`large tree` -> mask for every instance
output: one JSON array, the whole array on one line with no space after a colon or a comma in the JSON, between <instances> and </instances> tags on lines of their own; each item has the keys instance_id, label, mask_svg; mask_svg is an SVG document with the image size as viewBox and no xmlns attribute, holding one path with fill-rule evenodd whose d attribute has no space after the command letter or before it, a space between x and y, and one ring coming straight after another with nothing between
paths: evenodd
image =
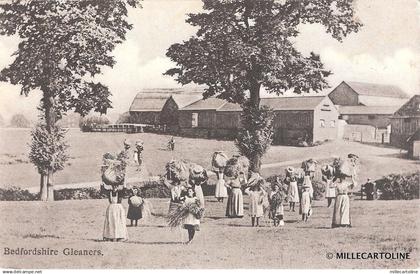
<instances>
[{"instance_id":1,"label":"large tree","mask_svg":"<svg viewBox=\"0 0 420 274\"><path fill-rule=\"evenodd\" d=\"M229 101L242 104L244 111L243 127L245 131L242 135L253 139L249 142L253 147L264 139L271 141L270 128L254 127L256 123L250 123L249 119L256 115L260 118L270 116L266 110L260 108L260 93L263 86L268 92L279 94L291 89L296 93L318 91L328 86L326 79L330 72L325 69L318 55L311 53L307 56L298 51L293 40L299 35L299 25L304 24L323 24L327 32L340 41L347 35L358 30L361 25L354 17L353 0L202 0L204 4L204 12L190 15L186 22L198 28L196 35L182 43L173 44L167 51L167 56L177 64L176 68L168 70L166 74L174 76L180 84L187 84L192 82L208 86L203 97L215 96ZM263 144L251 160L253 170L259 172L260 160L267 147ZM269 121L266 126L272 126Z\"/></svg>"},{"instance_id":2,"label":"large tree","mask_svg":"<svg viewBox=\"0 0 420 274\"><path fill-rule=\"evenodd\" d=\"M72 110L84 116L92 110L104 114L111 105L109 98L111 94L107 87L100 83L94 81L94 76L100 73L103 66L112 67L116 62L111 54L116 45L123 42L127 33L132 27L127 21L127 6L139 7L139 0L50 0L46 1L34 0L15 0L2 2L0 6L0 35L14 35L20 38L18 48L14 54L15 58L12 64L0 71L0 80L21 86L21 94L27 95L32 91L42 91L42 97L39 107L43 117L40 133L52 135L45 140L57 140L62 138L56 134L62 131L56 128L56 123L67 110ZM41 173L41 196L45 200L53 200L47 189L53 186L52 179L53 168L49 168L46 172ZM39 169L46 166L54 166L54 163L46 164L35 163ZM49 155L46 159L63 158Z\"/></svg>"}]
</instances>

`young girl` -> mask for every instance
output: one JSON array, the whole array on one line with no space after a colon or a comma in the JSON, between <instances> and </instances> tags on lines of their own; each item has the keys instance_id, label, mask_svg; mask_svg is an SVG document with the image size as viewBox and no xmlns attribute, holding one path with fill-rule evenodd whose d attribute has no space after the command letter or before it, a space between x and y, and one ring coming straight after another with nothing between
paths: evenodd
<instances>
[{"instance_id":1,"label":"young girl","mask_svg":"<svg viewBox=\"0 0 420 274\"><path fill-rule=\"evenodd\" d=\"M308 184L303 184L302 187L301 209L302 217L302 221L303 221L307 222L311 209L310 187Z\"/></svg>"},{"instance_id":2,"label":"young girl","mask_svg":"<svg viewBox=\"0 0 420 274\"><path fill-rule=\"evenodd\" d=\"M188 214L183 223L183 227L188 231L188 240L187 244L191 243L194 237L196 231L200 230L199 224L200 226L200 219L201 217L196 213L198 213L197 209L201 208L200 201L196 196L195 190L191 187L187 189L187 196L183 197L183 203L191 209L192 210L188 212Z\"/></svg>"},{"instance_id":3,"label":"young girl","mask_svg":"<svg viewBox=\"0 0 420 274\"><path fill-rule=\"evenodd\" d=\"M247 193L248 194L250 199L249 204L249 209L251 217L252 226L254 227L256 225L258 228L259 224L259 220L263 215L263 201L265 193L263 189L262 189L260 185L260 181L254 185L245 189L245 193Z\"/></svg>"},{"instance_id":4,"label":"young girl","mask_svg":"<svg viewBox=\"0 0 420 274\"><path fill-rule=\"evenodd\" d=\"M299 200L299 193L296 175L295 176L293 167L288 167L286 170L286 180L288 184L288 189L287 191L289 203L289 211L295 211L295 204L300 201Z\"/></svg>"},{"instance_id":5,"label":"young girl","mask_svg":"<svg viewBox=\"0 0 420 274\"><path fill-rule=\"evenodd\" d=\"M326 165L322 168L321 173L322 171L322 177L323 183L324 181L326 185L325 196L327 199L327 207L330 208L332 204L332 200L335 199L336 195L335 190L335 186L333 183L334 176L333 167L330 165Z\"/></svg>"},{"instance_id":6,"label":"young girl","mask_svg":"<svg viewBox=\"0 0 420 274\"><path fill-rule=\"evenodd\" d=\"M138 224L138 220L142 218L142 206L144 202L144 200L137 194L139 194L137 189L133 188L131 192L131 195L128 200L128 205L129 205L127 217L130 221L130 226L133 226L133 222L135 222L135 226L139 225Z\"/></svg>"},{"instance_id":7,"label":"young girl","mask_svg":"<svg viewBox=\"0 0 420 274\"><path fill-rule=\"evenodd\" d=\"M273 184L272 187L272 192L271 192L269 197L270 209L269 216L273 221L274 226L276 227L280 225L280 226L284 226L283 215L284 215L284 211L283 204L282 205L283 199L284 199L283 194L280 190L280 186L277 184Z\"/></svg>"}]
</instances>

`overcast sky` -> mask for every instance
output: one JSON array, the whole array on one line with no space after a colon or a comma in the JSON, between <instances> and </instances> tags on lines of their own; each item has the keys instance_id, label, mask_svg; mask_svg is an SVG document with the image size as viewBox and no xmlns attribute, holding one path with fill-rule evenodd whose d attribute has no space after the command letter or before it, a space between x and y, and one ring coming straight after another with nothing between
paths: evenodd
<instances>
[{"instance_id":1,"label":"overcast sky","mask_svg":"<svg viewBox=\"0 0 420 274\"><path fill-rule=\"evenodd\" d=\"M334 73L328 80L333 87L343 80L348 80L392 84L397 85L410 94L420 94L420 0L357 0L356 15L364 25L358 33L350 35L341 43L333 39L318 25L306 25L301 27L301 34L296 43L298 48L305 53L312 51L320 54L325 66ZM129 32L126 41L117 47L114 53L117 63L113 69L105 68L102 75L96 77L103 83L108 85L113 95L112 99L114 108L112 112L121 113L127 111L134 96L141 88L180 87L173 79L161 74L173 65L165 56L166 49L173 43L185 40L195 33L195 29L185 23L186 13L201 11L201 0L144 0L142 9L130 10L129 20L135 27ZM19 87L0 82L0 114L7 120L13 113L22 113L36 119L36 110L40 97L39 93L33 92L29 97L19 96ZM0 68L3 68L12 62L11 54L16 50L19 40L15 37L0 37Z\"/></svg>"}]
</instances>

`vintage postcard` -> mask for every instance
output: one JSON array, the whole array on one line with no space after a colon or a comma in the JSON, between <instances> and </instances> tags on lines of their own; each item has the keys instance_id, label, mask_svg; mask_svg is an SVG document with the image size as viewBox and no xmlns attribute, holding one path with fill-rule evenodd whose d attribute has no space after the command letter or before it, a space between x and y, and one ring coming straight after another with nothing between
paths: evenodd
<instances>
[{"instance_id":1,"label":"vintage postcard","mask_svg":"<svg viewBox=\"0 0 420 274\"><path fill-rule=\"evenodd\" d=\"M0 0L0 267L4 273L38 273L53 269L228 269L325 270L330 269L381 270L385 273L419 273L420 102L420 2L416 0L22 0Z\"/></svg>"}]
</instances>

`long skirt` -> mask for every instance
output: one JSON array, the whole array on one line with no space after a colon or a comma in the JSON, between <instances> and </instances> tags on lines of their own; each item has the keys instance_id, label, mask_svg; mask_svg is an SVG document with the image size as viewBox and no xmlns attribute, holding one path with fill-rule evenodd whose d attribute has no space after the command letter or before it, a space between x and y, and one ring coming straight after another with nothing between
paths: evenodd
<instances>
[{"instance_id":1,"label":"long skirt","mask_svg":"<svg viewBox=\"0 0 420 274\"><path fill-rule=\"evenodd\" d=\"M308 192L304 192L302 193L301 204L301 214L308 214L311 207L310 193Z\"/></svg>"},{"instance_id":2,"label":"long skirt","mask_svg":"<svg viewBox=\"0 0 420 274\"><path fill-rule=\"evenodd\" d=\"M299 192L297 184L297 182L290 182L288 189L288 196L289 202L299 202Z\"/></svg>"},{"instance_id":3,"label":"long skirt","mask_svg":"<svg viewBox=\"0 0 420 274\"><path fill-rule=\"evenodd\" d=\"M242 217L244 216L243 209L243 195L241 189L237 188L233 188L228 198L226 212L226 216L231 218L238 217Z\"/></svg>"},{"instance_id":4,"label":"long skirt","mask_svg":"<svg viewBox=\"0 0 420 274\"><path fill-rule=\"evenodd\" d=\"M219 179L216 184L215 193L215 197L218 198L224 198L228 197L226 185L225 187L225 180L223 179Z\"/></svg>"},{"instance_id":5,"label":"long skirt","mask_svg":"<svg viewBox=\"0 0 420 274\"><path fill-rule=\"evenodd\" d=\"M196 194L196 197L199 199L201 206L202 207L206 206L203 204L205 203L204 196L202 189L203 188L199 185L196 185L194 189Z\"/></svg>"},{"instance_id":6,"label":"long skirt","mask_svg":"<svg viewBox=\"0 0 420 274\"><path fill-rule=\"evenodd\" d=\"M350 200L348 195L344 195L342 194L336 196L333 215L332 223L332 227L349 226L351 226L350 217Z\"/></svg>"},{"instance_id":7,"label":"long skirt","mask_svg":"<svg viewBox=\"0 0 420 274\"><path fill-rule=\"evenodd\" d=\"M128 239L126 224L126 216L124 208L121 204L109 204L109 205L106 211L104 227L103 236L104 239Z\"/></svg>"}]
</instances>

